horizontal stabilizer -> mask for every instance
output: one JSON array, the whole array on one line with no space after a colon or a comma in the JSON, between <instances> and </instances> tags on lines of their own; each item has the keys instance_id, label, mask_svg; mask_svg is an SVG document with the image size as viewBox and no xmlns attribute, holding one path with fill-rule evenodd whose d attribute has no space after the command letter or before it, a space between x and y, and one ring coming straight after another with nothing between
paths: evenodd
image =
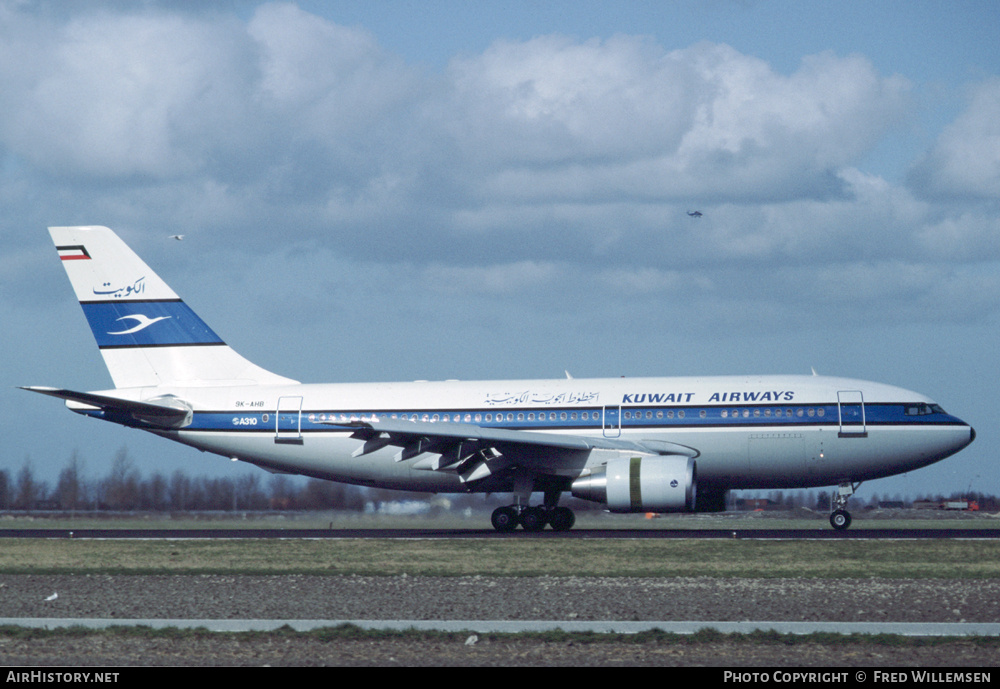
<instances>
[{"instance_id":1,"label":"horizontal stabilizer","mask_svg":"<svg viewBox=\"0 0 1000 689\"><path fill-rule=\"evenodd\" d=\"M22 389L67 400L67 406L75 411L100 411L113 415L125 415L150 426L167 429L175 429L182 428L190 424L192 419L192 408L181 400L173 396L165 396L142 402L93 393L81 392L57 388L25 385Z\"/></svg>"}]
</instances>

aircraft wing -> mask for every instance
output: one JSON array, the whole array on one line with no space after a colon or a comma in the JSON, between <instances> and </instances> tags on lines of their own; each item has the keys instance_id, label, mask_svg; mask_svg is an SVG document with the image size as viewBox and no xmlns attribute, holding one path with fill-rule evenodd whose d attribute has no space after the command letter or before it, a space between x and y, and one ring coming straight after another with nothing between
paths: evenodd
<instances>
[{"instance_id":1,"label":"aircraft wing","mask_svg":"<svg viewBox=\"0 0 1000 689\"><path fill-rule=\"evenodd\" d=\"M696 449L674 443L655 440L628 440L486 427L464 423L407 421L374 418L348 421L326 421L327 425L353 429L352 437L365 441L353 454L358 457L388 446L400 447L394 459L401 461L425 455L414 464L415 469L456 472L465 483L483 479L514 464L533 466L543 472L561 457L604 449L614 453L629 452L647 455L676 455L696 457L700 454Z\"/></svg>"},{"instance_id":2,"label":"aircraft wing","mask_svg":"<svg viewBox=\"0 0 1000 689\"><path fill-rule=\"evenodd\" d=\"M37 386L23 386L22 389L64 399L70 408L80 411L100 411L111 417L125 417L141 422L145 425L167 429L178 429L190 424L192 412L190 407L175 397L165 396L142 402L93 393L81 392L57 388Z\"/></svg>"}]
</instances>

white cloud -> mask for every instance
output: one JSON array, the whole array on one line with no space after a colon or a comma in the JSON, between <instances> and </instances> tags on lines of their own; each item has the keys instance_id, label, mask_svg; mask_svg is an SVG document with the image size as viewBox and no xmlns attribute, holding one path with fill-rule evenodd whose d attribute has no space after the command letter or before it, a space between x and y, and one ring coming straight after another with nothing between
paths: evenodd
<instances>
[{"instance_id":1,"label":"white cloud","mask_svg":"<svg viewBox=\"0 0 1000 689\"><path fill-rule=\"evenodd\" d=\"M482 55L453 61L449 74L454 86L447 125L462 156L488 178L478 193L536 200L620 196L661 200L710 197L715 199L788 198L804 194L825 196L837 191L835 171L861 156L887 130L897 125L908 108L908 82L898 77L881 78L867 60L858 56L840 58L826 53L804 59L799 71L788 77L775 73L767 64L724 45L705 43L668 53L644 40L625 36L582 42L551 36L516 44L500 41Z\"/></svg>"},{"instance_id":2,"label":"white cloud","mask_svg":"<svg viewBox=\"0 0 1000 689\"><path fill-rule=\"evenodd\" d=\"M422 278L427 288L433 291L454 294L509 295L516 294L530 294L533 289L549 289L563 272L554 263L533 261L520 261L515 263L484 266L455 266L432 264L425 268Z\"/></svg>"},{"instance_id":3,"label":"white cloud","mask_svg":"<svg viewBox=\"0 0 1000 689\"><path fill-rule=\"evenodd\" d=\"M543 36L521 43L498 41L481 55L454 59L447 73L453 89L452 100L444 104L457 114L446 124L467 156L490 161L522 164L543 164L609 158L622 159L642 158L674 152L690 122L693 109L690 66L665 54L661 48L641 38L624 36L581 42L561 36Z\"/></svg>"},{"instance_id":4,"label":"white cloud","mask_svg":"<svg viewBox=\"0 0 1000 689\"><path fill-rule=\"evenodd\" d=\"M290 129L290 139L309 139L335 145L339 141L385 127L383 119L391 116L394 109L411 97L418 80L414 71L381 49L372 35L361 29L344 27L306 12L291 4L266 4L257 9L247 27L247 33L256 42L260 55L260 80L257 86L264 104L275 110L274 116L281 116L281 127Z\"/></svg>"},{"instance_id":5,"label":"white cloud","mask_svg":"<svg viewBox=\"0 0 1000 689\"><path fill-rule=\"evenodd\" d=\"M926 256L951 262L969 262L996 261L1000 260L1000 219L980 209L964 211L938 220L928 220L920 229L917 235L917 239Z\"/></svg>"},{"instance_id":6,"label":"white cloud","mask_svg":"<svg viewBox=\"0 0 1000 689\"><path fill-rule=\"evenodd\" d=\"M740 53L725 45L702 44L681 52L694 64L710 95L699 111L695 126L686 136L682 153L693 157L714 152L739 156L750 154L780 155L799 164L822 169L847 165L873 144L882 133L894 126L907 107L908 82L898 77L881 77L866 58L856 55L840 58L828 52L805 57L798 71L787 77L777 74L763 61Z\"/></svg>"},{"instance_id":7,"label":"white cloud","mask_svg":"<svg viewBox=\"0 0 1000 689\"><path fill-rule=\"evenodd\" d=\"M273 193L285 184L310 189L332 169L377 168L387 141L396 146L394 109L411 97L417 79L399 60L385 54L365 31L341 27L287 4L261 5L247 24L214 12L189 14L157 10L128 12L85 11L61 23L12 12L0 29L13 40L0 49L0 81L6 94L0 107L0 138L11 152L46 174L88 181L136 177L144 184L207 174L228 182L266 184Z\"/></svg>"},{"instance_id":8,"label":"white cloud","mask_svg":"<svg viewBox=\"0 0 1000 689\"><path fill-rule=\"evenodd\" d=\"M486 203L530 204L621 199L664 202L710 199L717 202L828 196L843 190L836 171L858 157L905 109L907 84L901 79L880 77L865 59L824 54L807 58L792 76L777 75L766 63L724 45L705 43L669 53L648 39L626 36L583 41L548 35L522 42L497 42L482 54L457 59L437 78L417 71L383 50L368 32L339 25L285 3L258 6L248 24L214 13L188 15L174 12L86 13L31 34L48 38L30 52L31 70L8 69L1 79L12 88L0 112L0 134L9 149L45 173L90 179L138 178L159 181L206 176L221 184L244 186L263 203L310 203L318 221L326 208L385 206L378 194L390 184L396 208L422 209L428 198L464 213Z\"/></svg>"},{"instance_id":9,"label":"white cloud","mask_svg":"<svg viewBox=\"0 0 1000 689\"><path fill-rule=\"evenodd\" d=\"M1000 200L1000 78L990 78L972 88L967 109L943 131L932 149L914 167L911 173L911 181L920 192L930 197L947 198Z\"/></svg>"},{"instance_id":10,"label":"white cloud","mask_svg":"<svg viewBox=\"0 0 1000 689\"><path fill-rule=\"evenodd\" d=\"M5 94L1 130L6 147L49 174L101 178L137 176L157 179L193 173L204 166L207 152L234 140L230 133L245 127L240 94L247 86L246 54L232 22L209 24L177 14L108 14L102 12L81 15L60 26L50 26L43 43L30 46L18 41L19 60L5 67L3 81L11 89ZM34 63L20 75L19 66Z\"/></svg>"},{"instance_id":11,"label":"white cloud","mask_svg":"<svg viewBox=\"0 0 1000 689\"><path fill-rule=\"evenodd\" d=\"M789 75L727 45L704 42L670 52L650 39L622 35L586 41L552 34L524 41L498 41L481 53L457 57L438 75L405 64L364 29L342 26L290 4L263 4L245 21L224 13L154 10L81 12L62 22L13 10L0 17L0 151L6 152L2 197L23 215L35 195L43 195L47 213L70 215L57 221L119 223L138 228L204 228L205 247L265 253L288 242L328 249L362 272L403 280L443 299L554 294L548 304L587 300L598 313L614 313L619 298L669 302L672 313L694 308L705 319L714 306L739 319L758 307L770 314L791 313L818 278L828 287L842 279L868 315L913 293L892 288L911 275L989 290L992 283L968 276L960 262L997 260L997 214L988 208L952 212L856 167L883 136L906 121L910 108L908 80L879 74L867 57L826 53L809 56ZM945 132L922 165L926 190L995 195L996 80L977 88L966 112ZM884 280L889 300L861 298L876 293ZM401 277L392 263L410 265L414 274ZM705 216L694 220L684 212L698 208Z\"/></svg>"}]
</instances>

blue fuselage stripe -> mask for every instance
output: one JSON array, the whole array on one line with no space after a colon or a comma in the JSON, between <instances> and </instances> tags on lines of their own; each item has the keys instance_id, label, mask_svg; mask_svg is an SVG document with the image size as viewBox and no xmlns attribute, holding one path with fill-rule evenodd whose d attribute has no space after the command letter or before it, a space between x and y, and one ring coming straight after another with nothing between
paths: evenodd
<instances>
[{"instance_id":1,"label":"blue fuselage stripe","mask_svg":"<svg viewBox=\"0 0 1000 689\"><path fill-rule=\"evenodd\" d=\"M408 419L422 422L469 423L484 427L516 430L598 432L610 428L626 430L734 429L777 428L790 430L841 425L837 404L821 405L783 405L727 407L669 407L613 408L617 416L607 416L603 408L541 409L520 408L515 410L497 411L491 409L455 410L302 411L300 419L297 412L282 411L282 429L293 427L312 433L354 431L346 425L352 420L369 419L374 415L386 419ZM200 411L195 413L192 424L182 429L186 431L274 431L276 427L275 411L252 412L224 411ZM966 425L963 421L945 413L911 415L906 413L907 404L865 404L865 427ZM89 412L100 417L101 412ZM335 425L340 420L345 426Z\"/></svg>"}]
</instances>

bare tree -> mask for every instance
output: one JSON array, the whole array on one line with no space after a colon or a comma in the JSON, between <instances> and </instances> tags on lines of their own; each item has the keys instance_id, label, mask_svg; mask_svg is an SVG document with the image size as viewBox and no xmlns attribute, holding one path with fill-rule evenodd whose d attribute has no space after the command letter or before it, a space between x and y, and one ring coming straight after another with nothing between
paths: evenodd
<instances>
[{"instance_id":1,"label":"bare tree","mask_svg":"<svg viewBox=\"0 0 1000 689\"><path fill-rule=\"evenodd\" d=\"M14 505L16 509L30 510L35 508L38 502L45 493L44 483L39 482L35 479L30 457L26 457L17 479L16 494Z\"/></svg>"},{"instance_id":2,"label":"bare tree","mask_svg":"<svg viewBox=\"0 0 1000 689\"><path fill-rule=\"evenodd\" d=\"M108 476L103 483L103 503L109 508L115 510L136 510L139 505L139 486L140 480L139 473L128 454L127 448L123 447L116 454Z\"/></svg>"},{"instance_id":3,"label":"bare tree","mask_svg":"<svg viewBox=\"0 0 1000 689\"><path fill-rule=\"evenodd\" d=\"M168 483L165 477L157 471L150 479L141 482L140 491L140 502L143 509L149 509L157 511L162 511L168 509Z\"/></svg>"},{"instance_id":4,"label":"bare tree","mask_svg":"<svg viewBox=\"0 0 1000 689\"><path fill-rule=\"evenodd\" d=\"M57 484L55 497L60 509L73 511L87 508L86 486L82 477L82 464L79 458L77 449L73 451L66 465L60 473Z\"/></svg>"},{"instance_id":5,"label":"bare tree","mask_svg":"<svg viewBox=\"0 0 1000 689\"><path fill-rule=\"evenodd\" d=\"M274 474L269 481L270 497L270 504L272 509L292 509L296 508L296 492L294 483L287 475L281 474Z\"/></svg>"},{"instance_id":6,"label":"bare tree","mask_svg":"<svg viewBox=\"0 0 1000 689\"><path fill-rule=\"evenodd\" d=\"M6 469L0 469L0 509L6 510L10 508L13 500L11 480Z\"/></svg>"},{"instance_id":7,"label":"bare tree","mask_svg":"<svg viewBox=\"0 0 1000 689\"><path fill-rule=\"evenodd\" d=\"M183 511L190 508L190 496L191 490L190 486L191 480L178 468L173 474L170 480L168 491L168 503L171 509L175 511Z\"/></svg>"},{"instance_id":8,"label":"bare tree","mask_svg":"<svg viewBox=\"0 0 1000 689\"><path fill-rule=\"evenodd\" d=\"M237 479L236 484L236 493L237 509L250 510L261 510L267 508L267 498L260 486L259 476L256 474L244 474Z\"/></svg>"}]
</instances>

